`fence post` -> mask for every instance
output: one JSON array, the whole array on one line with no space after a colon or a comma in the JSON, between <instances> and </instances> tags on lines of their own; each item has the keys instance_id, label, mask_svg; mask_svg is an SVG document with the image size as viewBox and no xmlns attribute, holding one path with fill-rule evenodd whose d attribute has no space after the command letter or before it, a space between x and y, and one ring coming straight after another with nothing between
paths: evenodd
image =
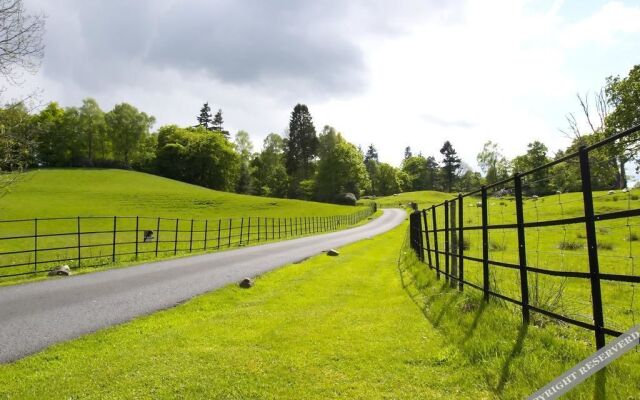
<instances>
[{"instance_id":1,"label":"fence post","mask_svg":"<svg viewBox=\"0 0 640 400\"><path fill-rule=\"evenodd\" d=\"M78 216L77 219L77 247L78 267L82 266L81 265L81 229L80 216Z\"/></svg>"},{"instance_id":2,"label":"fence post","mask_svg":"<svg viewBox=\"0 0 640 400\"><path fill-rule=\"evenodd\" d=\"M174 240L174 255L178 254L177 253L178 234L179 220L180 219L176 219L175 231Z\"/></svg>"},{"instance_id":3,"label":"fence post","mask_svg":"<svg viewBox=\"0 0 640 400\"><path fill-rule=\"evenodd\" d=\"M451 239L450 245L451 257L450 272L451 278L450 283L450 287L455 288L459 281L459 274L458 263L459 259L458 255L459 245L458 237L457 220L456 216L457 214L457 201L452 199L449 203L450 208L449 213L450 222L449 227L451 234Z\"/></svg>"},{"instance_id":4,"label":"fence post","mask_svg":"<svg viewBox=\"0 0 640 400\"><path fill-rule=\"evenodd\" d=\"M156 237L155 250L155 255L157 259L158 253L159 240L160 230L160 219L158 216L157 221Z\"/></svg>"},{"instance_id":5,"label":"fence post","mask_svg":"<svg viewBox=\"0 0 640 400\"><path fill-rule=\"evenodd\" d=\"M204 239L204 249L202 250L206 251L207 249L208 230L208 219L205 219Z\"/></svg>"},{"instance_id":6,"label":"fence post","mask_svg":"<svg viewBox=\"0 0 640 400\"><path fill-rule=\"evenodd\" d=\"M190 238L189 251L191 254L193 247L192 248L193 239L193 229L194 221L192 218L190 226Z\"/></svg>"},{"instance_id":7,"label":"fence post","mask_svg":"<svg viewBox=\"0 0 640 400\"><path fill-rule=\"evenodd\" d=\"M520 174L516 174L514 179L515 185L515 194L518 238L519 260L521 295L523 321L526 325L529 323L529 303L528 282L526 252L524 220L522 190L522 182Z\"/></svg>"},{"instance_id":8,"label":"fence post","mask_svg":"<svg viewBox=\"0 0 640 400\"><path fill-rule=\"evenodd\" d=\"M239 238L239 245L243 244L242 243L242 240L244 228L243 223L244 225L244 217L242 217L241 220L241 224Z\"/></svg>"},{"instance_id":9,"label":"fence post","mask_svg":"<svg viewBox=\"0 0 640 400\"><path fill-rule=\"evenodd\" d=\"M139 249L138 251L139 245L139 216L136 216L136 226L135 233L136 237L135 242L135 256L136 260L138 259Z\"/></svg>"},{"instance_id":10,"label":"fence post","mask_svg":"<svg viewBox=\"0 0 640 400\"><path fill-rule=\"evenodd\" d=\"M247 238L247 244L251 243L250 242L250 238L251 224L251 217L249 217L248 221Z\"/></svg>"},{"instance_id":11,"label":"fence post","mask_svg":"<svg viewBox=\"0 0 640 400\"><path fill-rule=\"evenodd\" d=\"M605 345L604 322L598 255L596 231L592 193L590 168L588 152L584 146L579 149L579 155L581 174L583 199L584 203L585 223L587 239L591 289L593 319L595 328L595 335L596 347L599 349Z\"/></svg>"},{"instance_id":12,"label":"fence post","mask_svg":"<svg viewBox=\"0 0 640 400\"><path fill-rule=\"evenodd\" d=\"M432 258L430 242L429 235L429 231L427 221L427 213L426 209L422 209L422 215L424 228L424 232L427 250L426 252L427 254L428 265L431 270L433 268L432 263Z\"/></svg>"},{"instance_id":13,"label":"fence post","mask_svg":"<svg viewBox=\"0 0 640 400\"><path fill-rule=\"evenodd\" d=\"M34 220L34 272L37 271L38 259L37 255L38 253L38 220L36 217Z\"/></svg>"},{"instance_id":14,"label":"fence post","mask_svg":"<svg viewBox=\"0 0 640 400\"><path fill-rule=\"evenodd\" d=\"M419 214L415 211L410 214L410 246L418 258L420 260L420 249L419 242L420 219Z\"/></svg>"},{"instance_id":15,"label":"fence post","mask_svg":"<svg viewBox=\"0 0 640 400\"><path fill-rule=\"evenodd\" d=\"M112 262L114 262L115 264L116 258L116 242L117 222L117 216L114 216L113 225L113 234L112 253Z\"/></svg>"},{"instance_id":16,"label":"fence post","mask_svg":"<svg viewBox=\"0 0 640 400\"><path fill-rule=\"evenodd\" d=\"M449 251L450 253L449 238L449 201L445 200L444 204L445 232L445 281L449 283L450 265L450 258Z\"/></svg>"},{"instance_id":17,"label":"fence post","mask_svg":"<svg viewBox=\"0 0 640 400\"><path fill-rule=\"evenodd\" d=\"M434 236L435 262L437 279L440 280L440 256L439 252L438 239L436 210L435 205L432 205L432 214L433 230Z\"/></svg>"},{"instance_id":18,"label":"fence post","mask_svg":"<svg viewBox=\"0 0 640 400\"><path fill-rule=\"evenodd\" d=\"M464 289L464 243L463 228L464 224L463 211L463 198L461 194L459 194L458 199L458 225L459 232L458 236L459 244L459 251L458 249L459 257L458 265L459 271L459 291L463 291Z\"/></svg>"},{"instance_id":19,"label":"fence post","mask_svg":"<svg viewBox=\"0 0 640 400\"><path fill-rule=\"evenodd\" d=\"M229 219L228 236L228 248L232 247L231 246L231 240L232 222L232 218Z\"/></svg>"},{"instance_id":20,"label":"fence post","mask_svg":"<svg viewBox=\"0 0 640 400\"><path fill-rule=\"evenodd\" d=\"M489 301L489 281L490 283L489 274L489 248L488 225L488 209L487 190L484 185L481 190L481 208L482 230L483 272L483 284L484 300Z\"/></svg>"},{"instance_id":21,"label":"fence post","mask_svg":"<svg viewBox=\"0 0 640 400\"><path fill-rule=\"evenodd\" d=\"M217 250L221 249L220 248L220 244L221 228L221 219L219 218L217 234Z\"/></svg>"}]
</instances>

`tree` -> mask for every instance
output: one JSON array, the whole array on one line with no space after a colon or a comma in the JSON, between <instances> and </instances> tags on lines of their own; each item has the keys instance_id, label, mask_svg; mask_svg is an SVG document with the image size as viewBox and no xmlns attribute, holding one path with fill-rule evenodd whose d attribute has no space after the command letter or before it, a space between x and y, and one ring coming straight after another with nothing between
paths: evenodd
<instances>
[{"instance_id":1,"label":"tree","mask_svg":"<svg viewBox=\"0 0 640 400\"><path fill-rule=\"evenodd\" d=\"M284 162L284 141L281 136L275 133L271 133L264 139L262 151L254 157L251 164L252 168L252 174L255 185L255 193L259 195L281 197L285 197L287 192L288 184L288 178Z\"/></svg>"},{"instance_id":2,"label":"tree","mask_svg":"<svg viewBox=\"0 0 640 400\"><path fill-rule=\"evenodd\" d=\"M364 163L371 183L370 188L370 194L375 195L379 194L378 193L377 189L378 187L379 163L377 151L372 143L370 145L364 157Z\"/></svg>"},{"instance_id":3,"label":"tree","mask_svg":"<svg viewBox=\"0 0 640 400\"><path fill-rule=\"evenodd\" d=\"M492 141L489 141L484 144L483 149L477 156L477 162L485 176L486 182L488 184L492 184L496 182L507 178L509 174L508 162L502 153L500 148L497 143L493 143Z\"/></svg>"},{"instance_id":4,"label":"tree","mask_svg":"<svg viewBox=\"0 0 640 400\"><path fill-rule=\"evenodd\" d=\"M547 157L548 148L542 143L537 141L528 144L526 154L516 157L513 161L514 168L517 173L521 173L543 166L551 160ZM550 171L547 167L528 175L526 181L523 185L524 189L532 194L541 195L551 193L550 179L549 181Z\"/></svg>"},{"instance_id":5,"label":"tree","mask_svg":"<svg viewBox=\"0 0 640 400\"><path fill-rule=\"evenodd\" d=\"M103 160L106 154L106 144L107 140L106 133L106 125L104 117L104 113L100 108L96 100L91 98L83 99L83 104L79 110L78 121L82 139L85 149L85 154L88 166L93 166L96 149L99 149Z\"/></svg>"},{"instance_id":6,"label":"tree","mask_svg":"<svg viewBox=\"0 0 640 400\"><path fill-rule=\"evenodd\" d=\"M205 102L200 110L200 114L196 117L198 122L197 126L201 127L207 130L213 130L212 121L212 116L210 107L208 103L209 102Z\"/></svg>"},{"instance_id":7,"label":"tree","mask_svg":"<svg viewBox=\"0 0 640 400\"><path fill-rule=\"evenodd\" d=\"M241 130L237 132L235 139L235 148L240 157L241 164L240 165L240 169L239 178L236 185L236 192L239 193L249 194L252 190L252 177L250 168L251 164L253 149L253 145L250 139L249 134L245 131Z\"/></svg>"},{"instance_id":8,"label":"tree","mask_svg":"<svg viewBox=\"0 0 640 400\"><path fill-rule=\"evenodd\" d=\"M36 162L37 146L37 138L34 133L32 119L23 103L19 102L0 109L0 170L11 171L21 171L25 169Z\"/></svg>"},{"instance_id":9,"label":"tree","mask_svg":"<svg viewBox=\"0 0 640 400\"><path fill-rule=\"evenodd\" d=\"M449 141L446 141L440 151L443 156L442 164L443 164L442 170L446 184L446 191L450 192L453 186L454 179L461 164L461 159L457 155L455 150Z\"/></svg>"},{"instance_id":10,"label":"tree","mask_svg":"<svg viewBox=\"0 0 640 400\"><path fill-rule=\"evenodd\" d=\"M31 72L35 72L39 66L44 52L43 36L44 32L44 18L41 16L25 14L23 0L0 0L0 73L7 79L13 82L16 78L16 67L24 69Z\"/></svg>"},{"instance_id":11,"label":"tree","mask_svg":"<svg viewBox=\"0 0 640 400\"><path fill-rule=\"evenodd\" d=\"M413 156L410 146L407 146L405 149L404 154L404 158L405 160Z\"/></svg>"},{"instance_id":12,"label":"tree","mask_svg":"<svg viewBox=\"0 0 640 400\"><path fill-rule=\"evenodd\" d=\"M400 184L398 176L398 170L394 167L389 164L385 163L381 163L379 167L378 184L378 193L383 196L388 196L400 192Z\"/></svg>"},{"instance_id":13,"label":"tree","mask_svg":"<svg viewBox=\"0 0 640 400\"><path fill-rule=\"evenodd\" d=\"M362 155L356 146L348 142L330 126L325 128L319 139L319 153L318 172L316 178L316 189L318 199L326 201L335 201L337 195L344 193L352 193L358 198L361 191L367 189L369 185L369 180L363 160Z\"/></svg>"},{"instance_id":14,"label":"tree","mask_svg":"<svg viewBox=\"0 0 640 400\"><path fill-rule=\"evenodd\" d=\"M318 139L311 115L306 105L301 104L297 104L292 111L289 124L289 132L288 136L285 140L285 163L288 173L292 180L293 195L295 196L298 184L303 180L311 178L313 173L313 161L317 154L318 150Z\"/></svg>"},{"instance_id":15,"label":"tree","mask_svg":"<svg viewBox=\"0 0 640 400\"><path fill-rule=\"evenodd\" d=\"M154 117L150 116L143 112L139 112L135 107L126 103L122 103L117 105L105 115L105 119L109 136L113 145L115 156L119 157L125 167L129 167L131 158L136 152L140 142L149 132L150 128L155 121Z\"/></svg>"}]
</instances>

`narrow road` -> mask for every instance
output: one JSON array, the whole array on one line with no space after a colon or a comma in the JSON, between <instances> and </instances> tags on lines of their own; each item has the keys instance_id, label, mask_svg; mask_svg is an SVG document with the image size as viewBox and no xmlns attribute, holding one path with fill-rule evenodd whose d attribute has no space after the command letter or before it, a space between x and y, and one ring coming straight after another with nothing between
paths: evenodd
<instances>
[{"instance_id":1,"label":"narrow road","mask_svg":"<svg viewBox=\"0 0 640 400\"><path fill-rule=\"evenodd\" d=\"M58 342L67 340L159 310L169 308L198 295L238 281L245 277L255 276L289 263L297 262L331 248L337 248L387 231L399 225L406 217L406 213L398 209L388 209L377 219L365 225L338 232L216 253L164 261L70 277L0 288L0 362L4 363L16 360Z\"/></svg>"}]
</instances>

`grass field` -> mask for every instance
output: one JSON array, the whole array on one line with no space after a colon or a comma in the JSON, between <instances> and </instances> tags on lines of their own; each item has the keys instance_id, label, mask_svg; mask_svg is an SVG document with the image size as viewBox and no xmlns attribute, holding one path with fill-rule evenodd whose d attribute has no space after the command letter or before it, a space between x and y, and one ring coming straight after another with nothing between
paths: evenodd
<instances>
[{"instance_id":1,"label":"grass field","mask_svg":"<svg viewBox=\"0 0 640 400\"><path fill-rule=\"evenodd\" d=\"M526 229L527 259L528 266L561 271L589 272L589 268L584 223L567 225ZM640 255L640 217L627 218L596 222L600 271L606 273L638 276L640 272L638 264ZM554 277L529 272L530 304L592 324L590 283L588 279ZM623 332L640 322L640 285L620 282L602 281L605 326ZM565 193L536 198L531 197L524 200L525 222L542 221L584 216L582 193ZM517 264L519 259L516 229L498 229L489 231L489 258L496 261ZM594 204L596 214L640 208L640 189L634 189L627 192L593 192ZM521 299L519 270L491 266L491 289L515 299ZM489 224L512 224L516 222L514 197L490 197L488 210ZM415 192L379 199L380 205L398 200L417 202L422 209L454 197L435 192ZM464 226L481 226L481 208L477 206L478 198L469 197L463 200ZM482 242L481 229L464 232L465 255L482 259ZM465 279L482 287L483 280L481 263L465 260ZM437 207L436 214L439 229L444 227L444 207ZM444 252L444 233L438 233L439 249ZM428 214L427 224L432 229L432 215ZM440 255L440 264L444 267L444 257ZM435 242L430 234L431 246Z\"/></svg>"},{"instance_id":2,"label":"grass field","mask_svg":"<svg viewBox=\"0 0 640 400\"><path fill-rule=\"evenodd\" d=\"M0 241L0 265L16 265L12 267L0 267L0 275L22 274L37 271L45 271L62 263L78 268L78 242L83 246L80 256L83 266L113 264L113 243L116 243L117 263L154 258L158 249L158 256L173 256L206 249L211 250L302 236L313 232L334 230L357 224L364 214L352 219L347 216L364 211L366 207L352 207L305 201L248 196L216 191L148 174L121 170L79 169L43 169L16 175L5 175L1 177L11 183L0 185L0 220L13 222L0 222L0 237L16 238ZM144 244L142 237L145 230L153 230L155 239ZM11 252L39 248L37 261L34 252L16 254ZM57 219L50 218L83 216L83 218ZM40 236L36 242L31 236L36 232ZM136 256L136 241L140 242ZM79 229L83 234L75 234Z\"/></svg>"},{"instance_id":3,"label":"grass field","mask_svg":"<svg viewBox=\"0 0 640 400\"><path fill-rule=\"evenodd\" d=\"M13 399L123 398L318 399L338 398L369 399L522 399L593 352L590 334L555 324L521 328L519 314L495 301L483 305L479 297L469 290L463 294L446 288L405 249L398 269L398 253L407 229L405 224L393 231L340 249L341 257L333 258L322 255L269 273L257 279L255 288L245 290L232 286L198 297L178 307L60 344L14 363L0 366L0 398ZM640 389L639 352L626 355L610 366L605 377L591 378L568 395L568 399L635 399ZM594 396L597 379L601 395Z\"/></svg>"}]
</instances>

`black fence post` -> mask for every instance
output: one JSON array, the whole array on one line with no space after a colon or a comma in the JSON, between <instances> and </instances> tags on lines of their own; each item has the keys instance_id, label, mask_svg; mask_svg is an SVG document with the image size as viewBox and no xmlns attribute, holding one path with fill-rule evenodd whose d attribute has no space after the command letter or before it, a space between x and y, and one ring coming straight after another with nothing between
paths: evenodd
<instances>
[{"instance_id":1,"label":"black fence post","mask_svg":"<svg viewBox=\"0 0 640 400\"><path fill-rule=\"evenodd\" d=\"M483 284L484 300L489 301L489 292L490 288L489 284L490 280L489 273L489 253L488 220L488 210L487 189L483 186L481 190L481 208L482 230L483 272Z\"/></svg>"},{"instance_id":2,"label":"black fence post","mask_svg":"<svg viewBox=\"0 0 640 400\"><path fill-rule=\"evenodd\" d=\"M177 255L178 237L179 219L176 219L175 231L174 240L174 255Z\"/></svg>"},{"instance_id":3,"label":"black fence post","mask_svg":"<svg viewBox=\"0 0 640 400\"><path fill-rule=\"evenodd\" d=\"M136 223L135 236L136 234L135 243L135 256L136 260L138 259L139 249L139 216L136 216Z\"/></svg>"},{"instance_id":4,"label":"black fence post","mask_svg":"<svg viewBox=\"0 0 640 400\"><path fill-rule=\"evenodd\" d=\"M77 218L77 249L78 267L82 266L81 265L81 224L80 220L81 218L79 215Z\"/></svg>"},{"instance_id":5,"label":"black fence post","mask_svg":"<svg viewBox=\"0 0 640 400\"><path fill-rule=\"evenodd\" d=\"M208 230L208 219L205 219L204 236L204 241L203 250L206 251L207 249Z\"/></svg>"},{"instance_id":6,"label":"black fence post","mask_svg":"<svg viewBox=\"0 0 640 400\"><path fill-rule=\"evenodd\" d=\"M220 217L218 222L217 237L217 250L221 249L220 248L221 229L221 221Z\"/></svg>"},{"instance_id":7,"label":"black fence post","mask_svg":"<svg viewBox=\"0 0 640 400\"><path fill-rule=\"evenodd\" d=\"M155 248L155 256L157 259L158 253L159 242L160 228L160 219L158 216L157 221L156 237Z\"/></svg>"},{"instance_id":8,"label":"black fence post","mask_svg":"<svg viewBox=\"0 0 640 400\"><path fill-rule=\"evenodd\" d=\"M431 208L432 212L432 216L434 240L435 260L436 271L437 279L440 280L440 256L439 252L438 239L436 210L435 205Z\"/></svg>"},{"instance_id":9,"label":"black fence post","mask_svg":"<svg viewBox=\"0 0 640 400\"><path fill-rule=\"evenodd\" d=\"M514 178L517 224L519 259L520 282L521 290L522 314L524 323L528 324L530 319L529 310L528 276L527 271L526 245L525 240L524 215L522 193L522 182L520 174L516 174Z\"/></svg>"},{"instance_id":10,"label":"black fence post","mask_svg":"<svg viewBox=\"0 0 640 400\"><path fill-rule=\"evenodd\" d=\"M584 203L585 223L587 239L588 254L590 274L592 305L593 318L595 329L595 336L596 346L599 350L605 345L604 322L598 255L596 231L592 193L589 154L584 146L579 149L579 155L581 174L583 199Z\"/></svg>"},{"instance_id":11,"label":"black fence post","mask_svg":"<svg viewBox=\"0 0 640 400\"><path fill-rule=\"evenodd\" d=\"M113 223L113 233L112 252L112 262L114 262L115 264L116 258L116 242L117 222L117 216L114 216Z\"/></svg>"},{"instance_id":12,"label":"black fence post","mask_svg":"<svg viewBox=\"0 0 640 400\"><path fill-rule=\"evenodd\" d=\"M459 291L463 291L464 287L464 240L463 231L464 221L463 214L464 210L463 205L463 198L461 194L458 197L458 243L459 247L458 252L458 264L459 278L458 285Z\"/></svg>"},{"instance_id":13,"label":"black fence post","mask_svg":"<svg viewBox=\"0 0 640 400\"><path fill-rule=\"evenodd\" d=\"M189 248L189 252L191 253L193 248L192 243L193 245L193 231L194 221L192 218L190 226L190 235Z\"/></svg>"},{"instance_id":14,"label":"black fence post","mask_svg":"<svg viewBox=\"0 0 640 400\"><path fill-rule=\"evenodd\" d=\"M428 265L430 269L433 269L432 262L431 245L430 247L429 231L427 221L427 212L424 208L422 211L422 216L424 228L424 233L426 244L427 249L426 251L427 255Z\"/></svg>"},{"instance_id":15,"label":"black fence post","mask_svg":"<svg viewBox=\"0 0 640 400\"><path fill-rule=\"evenodd\" d=\"M37 271L38 261L38 220L36 217L34 220L34 272Z\"/></svg>"},{"instance_id":16,"label":"black fence post","mask_svg":"<svg viewBox=\"0 0 640 400\"><path fill-rule=\"evenodd\" d=\"M250 216L248 220L247 237L247 244L251 243L250 242L251 223L251 218Z\"/></svg>"},{"instance_id":17,"label":"black fence post","mask_svg":"<svg viewBox=\"0 0 640 400\"><path fill-rule=\"evenodd\" d=\"M242 241L244 226L244 217L242 217L241 220L240 232L239 237L239 245L242 245Z\"/></svg>"},{"instance_id":18,"label":"black fence post","mask_svg":"<svg viewBox=\"0 0 640 400\"><path fill-rule=\"evenodd\" d=\"M414 252L416 256L420 259L420 252L419 233L421 229L420 224L420 215L415 211L410 214L410 246Z\"/></svg>"},{"instance_id":19,"label":"black fence post","mask_svg":"<svg viewBox=\"0 0 640 400\"><path fill-rule=\"evenodd\" d=\"M232 218L229 219L228 236L228 248L232 247L231 246L231 241L232 223Z\"/></svg>"},{"instance_id":20,"label":"black fence post","mask_svg":"<svg viewBox=\"0 0 640 400\"><path fill-rule=\"evenodd\" d=\"M445 280L449 283L450 267L450 246L449 239L450 241L449 226L449 201L445 200L444 204L445 232Z\"/></svg>"}]
</instances>

